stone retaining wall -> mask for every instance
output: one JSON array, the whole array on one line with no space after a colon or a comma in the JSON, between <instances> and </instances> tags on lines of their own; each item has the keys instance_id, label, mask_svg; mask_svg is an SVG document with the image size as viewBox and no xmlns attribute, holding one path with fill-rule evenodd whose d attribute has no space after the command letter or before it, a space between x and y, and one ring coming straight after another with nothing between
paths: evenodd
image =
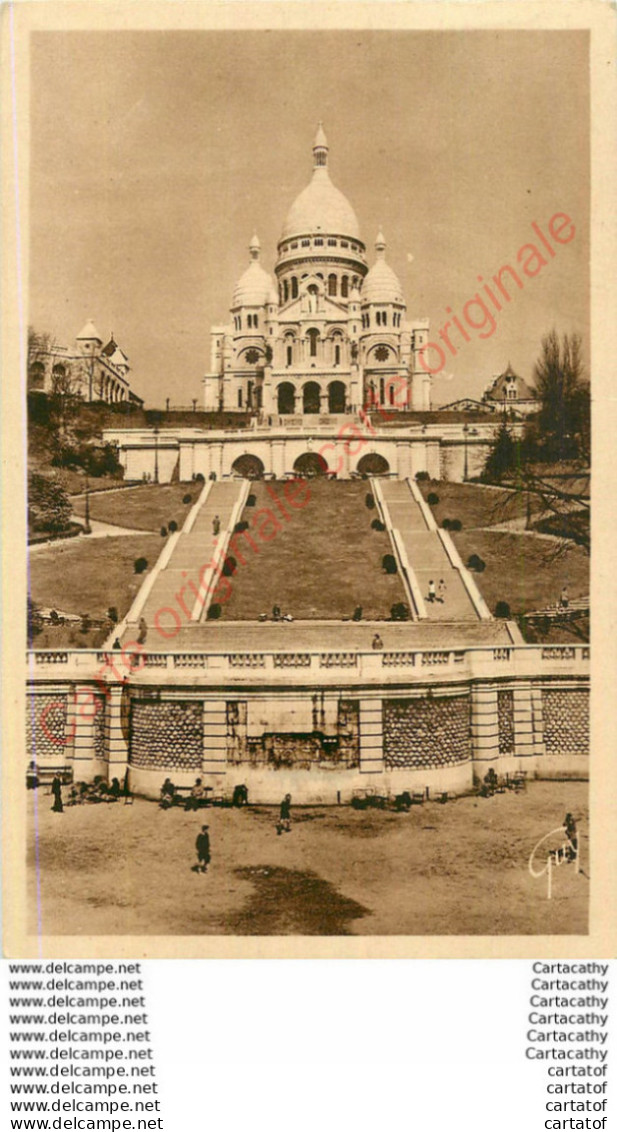
<instances>
[{"instance_id":1,"label":"stone retaining wall","mask_svg":"<svg viewBox=\"0 0 617 1132\"><path fill-rule=\"evenodd\" d=\"M470 718L470 703L468 695L459 697L385 700L383 704L383 743L384 761L386 768L423 768L452 765L471 759Z\"/></svg>"},{"instance_id":2,"label":"stone retaining wall","mask_svg":"<svg viewBox=\"0 0 617 1132\"><path fill-rule=\"evenodd\" d=\"M542 695L544 727L544 740L547 754L573 753L589 755L589 694L587 690L575 689L544 689Z\"/></svg>"},{"instance_id":3,"label":"stone retaining wall","mask_svg":"<svg viewBox=\"0 0 617 1132\"><path fill-rule=\"evenodd\" d=\"M130 765L144 767L159 767L163 770L201 770L203 758L203 704L195 701L158 703L154 704L137 701L132 704L131 721Z\"/></svg>"}]
</instances>

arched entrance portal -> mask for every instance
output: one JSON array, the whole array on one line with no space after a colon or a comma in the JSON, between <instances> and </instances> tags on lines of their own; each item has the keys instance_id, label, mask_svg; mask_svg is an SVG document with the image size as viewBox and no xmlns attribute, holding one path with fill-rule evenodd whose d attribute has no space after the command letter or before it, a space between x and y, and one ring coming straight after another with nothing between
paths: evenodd
<instances>
[{"instance_id":1,"label":"arched entrance portal","mask_svg":"<svg viewBox=\"0 0 617 1132\"><path fill-rule=\"evenodd\" d=\"M295 413L295 390L293 384L289 382L284 382L279 385L277 392L277 401L278 413L281 415L287 415Z\"/></svg>"},{"instance_id":2,"label":"arched entrance portal","mask_svg":"<svg viewBox=\"0 0 617 1132\"><path fill-rule=\"evenodd\" d=\"M331 414L344 413L346 408L346 390L343 381L332 381L328 388L328 409Z\"/></svg>"},{"instance_id":3,"label":"arched entrance portal","mask_svg":"<svg viewBox=\"0 0 617 1132\"><path fill-rule=\"evenodd\" d=\"M315 382L308 382L303 388L303 413L307 414L320 413L320 386Z\"/></svg>"},{"instance_id":4,"label":"arched entrance portal","mask_svg":"<svg viewBox=\"0 0 617 1132\"><path fill-rule=\"evenodd\" d=\"M303 476L312 477L326 474L328 470L328 465L324 458L319 453L307 452L298 457L294 463L293 468L298 474Z\"/></svg>"},{"instance_id":5,"label":"arched entrance portal","mask_svg":"<svg viewBox=\"0 0 617 1132\"><path fill-rule=\"evenodd\" d=\"M382 456L376 453L370 453L363 456L359 461L357 467L357 471L364 475L377 476L389 474L390 466L387 460Z\"/></svg>"},{"instance_id":6,"label":"arched entrance portal","mask_svg":"<svg viewBox=\"0 0 617 1132\"><path fill-rule=\"evenodd\" d=\"M250 454L244 454L237 458L232 465L233 472L247 479L253 480L262 478L264 471L264 464L257 456Z\"/></svg>"}]
</instances>

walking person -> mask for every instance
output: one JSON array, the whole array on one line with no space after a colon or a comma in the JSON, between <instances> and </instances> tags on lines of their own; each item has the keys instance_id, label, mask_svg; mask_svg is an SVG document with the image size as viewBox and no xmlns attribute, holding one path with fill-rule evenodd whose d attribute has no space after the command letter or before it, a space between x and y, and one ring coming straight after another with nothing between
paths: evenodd
<instances>
[{"instance_id":1,"label":"walking person","mask_svg":"<svg viewBox=\"0 0 617 1132\"><path fill-rule=\"evenodd\" d=\"M148 628L147 623L144 617L142 616L139 621L138 626L138 638L137 643L141 644L145 643L147 636Z\"/></svg>"},{"instance_id":2,"label":"walking person","mask_svg":"<svg viewBox=\"0 0 617 1132\"><path fill-rule=\"evenodd\" d=\"M559 606L562 608L568 608L569 604L569 598L568 589L567 585L564 585L561 592L559 602Z\"/></svg>"},{"instance_id":3,"label":"walking person","mask_svg":"<svg viewBox=\"0 0 617 1132\"><path fill-rule=\"evenodd\" d=\"M212 530L215 537L219 534L221 526L221 522L219 517L217 513L214 518L212 522Z\"/></svg>"},{"instance_id":4,"label":"walking person","mask_svg":"<svg viewBox=\"0 0 617 1132\"><path fill-rule=\"evenodd\" d=\"M428 586L428 600L430 603L434 603L436 596L436 589L434 579L430 579Z\"/></svg>"},{"instance_id":5,"label":"walking person","mask_svg":"<svg viewBox=\"0 0 617 1132\"><path fill-rule=\"evenodd\" d=\"M209 826L203 825L201 830L196 839L197 864L196 869L197 872L206 873L211 859L210 849Z\"/></svg>"},{"instance_id":6,"label":"walking person","mask_svg":"<svg viewBox=\"0 0 617 1132\"><path fill-rule=\"evenodd\" d=\"M375 633L372 642L372 649L377 650L383 649L383 641L379 633Z\"/></svg>"},{"instance_id":7,"label":"walking person","mask_svg":"<svg viewBox=\"0 0 617 1132\"><path fill-rule=\"evenodd\" d=\"M291 802L291 794L286 794L280 805L280 813L279 822L277 826L277 834L279 835L283 832L291 832L291 820L290 816Z\"/></svg>"},{"instance_id":8,"label":"walking person","mask_svg":"<svg viewBox=\"0 0 617 1132\"><path fill-rule=\"evenodd\" d=\"M54 800L52 807L52 811L54 812L63 813L62 788L61 779L57 773L52 780L51 790Z\"/></svg>"},{"instance_id":9,"label":"walking person","mask_svg":"<svg viewBox=\"0 0 617 1132\"><path fill-rule=\"evenodd\" d=\"M564 819L563 826L569 843L566 851L566 855L568 862L575 860L578 854L578 837L576 821L571 813L567 813Z\"/></svg>"},{"instance_id":10,"label":"walking person","mask_svg":"<svg viewBox=\"0 0 617 1132\"><path fill-rule=\"evenodd\" d=\"M437 593L437 598L440 603L443 604L445 603L446 588L446 584L443 578L438 582Z\"/></svg>"}]
</instances>

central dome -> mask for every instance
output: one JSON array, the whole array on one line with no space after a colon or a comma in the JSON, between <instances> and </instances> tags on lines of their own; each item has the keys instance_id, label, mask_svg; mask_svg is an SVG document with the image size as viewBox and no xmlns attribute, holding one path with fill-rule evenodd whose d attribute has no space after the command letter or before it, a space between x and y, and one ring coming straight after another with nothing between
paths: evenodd
<instances>
[{"instance_id":1,"label":"central dome","mask_svg":"<svg viewBox=\"0 0 617 1132\"><path fill-rule=\"evenodd\" d=\"M326 139L320 125L313 149L314 157L314 169L312 178L309 184L299 195L291 206L283 226L281 238L286 239L293 236L318 233L337 234L360 240L358 220L348 200L332 183L327 168L327 158L328 148Z\"/></svg>"}]
</instances>

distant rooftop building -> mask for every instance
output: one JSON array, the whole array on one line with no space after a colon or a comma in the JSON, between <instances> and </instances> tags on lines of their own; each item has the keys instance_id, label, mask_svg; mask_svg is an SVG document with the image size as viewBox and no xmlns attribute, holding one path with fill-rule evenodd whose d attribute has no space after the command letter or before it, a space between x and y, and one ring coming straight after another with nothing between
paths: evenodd
<instances>
[{"instance_id":1,"label":"distant rooftop building","mask_svg":"<svg viewBox=\"0 0 617 1132\"><path fill-rule=\"evenodd\" d=\"M67 392L73 392L88 402L103 401L111 404L127 401L142 406L144 400L131 390L128 376L130 369L128 357L115 341L112 333L106 346L90 318L76 337L74 348L48 343L32 350L28 362L28 392L52 393L60 388Z\"/></svg>"},{"instance_id":2,"label":"distant rooftop building","mask_svg":"<svg viewBox=\"0 0 617 1132\"><path fill-rule=\"evenodd\" d=\"M516 415L526 416L539 411L540 404L533 389L518 375L514 372L509 362L506 370L493 378L492 382L486 387L481 400L493 410L512 412Z\"/></svg>"}]
</instances>

